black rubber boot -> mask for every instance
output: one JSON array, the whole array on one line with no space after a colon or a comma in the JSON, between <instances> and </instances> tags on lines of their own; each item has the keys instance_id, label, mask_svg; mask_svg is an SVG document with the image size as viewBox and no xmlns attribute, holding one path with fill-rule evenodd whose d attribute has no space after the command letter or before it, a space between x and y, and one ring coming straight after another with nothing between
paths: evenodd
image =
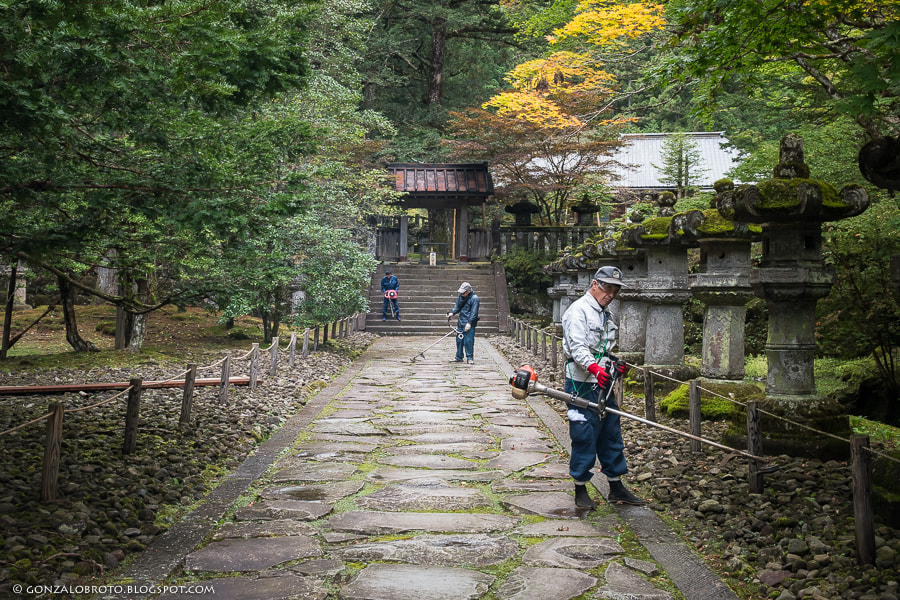
<instances>
[{"instance_id":1,"label":"black rubber boot","mask_svg":"<svg viewBox=\"0 0 900 600\"><path fill-rule=\"evenodd\" d=\"M608 497L608 501L613 504L645 505L647 502L639 498L627 489L621 481L609 481L609 485L610 491Z\"/></svg>"},{"instance_id":2,"label":"black rubber boot","mask_svg":"<svg viewBox=\"0 0 900 600\"><path fill-rule=\"evenodd\" d=\"M587 490L586 484L575 484L575 503L577 507L592 509L596 507L597 503L593 500L591 498Z\"/></svg>"}]
</instances>

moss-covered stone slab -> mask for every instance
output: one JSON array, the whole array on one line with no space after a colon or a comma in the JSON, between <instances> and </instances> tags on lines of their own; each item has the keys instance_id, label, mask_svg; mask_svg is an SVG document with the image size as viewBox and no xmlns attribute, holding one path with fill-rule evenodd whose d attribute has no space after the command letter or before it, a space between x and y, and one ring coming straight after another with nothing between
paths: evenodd
<instances>
[{"instance_id":1,"label":"moss-covered stone slab","mask_svg":"<svg viewBox=\"0 0 900 600\"><path fill-rule=\"evenodd\" d=\"M480 568L504 562L517 555L520 547L516 541L500 535L477 534L471 535L437 535L423 534L409 539L359 544L333 551L346 562L365 562L390 561L421 565L446 566L466 566Z\"/></svg>"},{"instance_id":2,"label":"moss-covered stone slab","mask_svg":"<svg viewBox=\"0 0 900 600\"><path fill-rule=\"evenodd\" d=\"M622 546L614 540L609 538L591 538L561 537L542 542L528 548L522 559L524 565L543 566L582 569L593 569L624 553Z\"/></svg>"},{"instance_id":3,"label":"moss-covered stone slab","mask_svg":"<svg viewBox=\"0 0 900 600\"><path fill-rule=\"evenodd\" d=\"M502 470L508 473L512 473L536 465L543 463L549 460L556 460L555 456L550 454L546 451L538 452L517 449L515 450L503 451L499 456L488 461L484 466L485 468Z\"/></svg>"},{"instance_id":4,"label":"moss-covered stone slab","mask_svg":"<svg viewBox=\"0 0 900 600\"><path fill-rule=\"evenodd\" d=\"M465 442L487 444L493 444L493 438L485 434L470 431L451 432L447 431L398 436L399 439L415 443L423 444L446 443L456 443Z\"/></svg>"},{"instance_id":5,"label":"moss-covered stone slab","mask_svg":"<svg viewBox=\"0 0 900 600\"><path fill-rule=\"evenodd\" d=\"M387 483L434 477L450 481L454 480L475 481L492 481L503 477L505 473L499 470L485 471L474 471L443 469L417 469L394 467L379 467L370 472L366 477L369 481Z\"/></svg>"},{"instance_id":6,"label":"moss-covered stone slab","mask_svg":"<svg viewBox=\"0 0 900 600\"><path fill-rule=\"evenodd\" d=\"M618 534L616 527L620 525L618 518L614 515L610 515L595 523L581 520L577 521L552 519L520 526L514 532L527 536L556 537L610 537Z\"/></svg>"},{"instance_id":7,"label":"moss-covered stone slab","mask_svg":"<svg viewBox=\"0 0 900 600\"><path fill-rule=\"evenodd\" d=\"M497 593L497 598L501 600L566 600L582 595L592 588L597 582L596 578L572 569L533 567L518 567L506 580Z\"/></svg>"},{"instance_id":8,"label":"moss-covered stone slab","mask_svg":"<svg viewBox=\"0 0 900 600\"><path fill-rule=\"evenodd\" d=\"M649 582L627 568L614 562L609 564L605 572L606 584L597 591L596 597L617 600L627 599L632 600L671 600L675 597L669 592L656 588Z\"/></svg>"},{"instance_id":9,"label":"moss-covered stone slab","mask_svg":"<svg viewBox=\"0 0 900 600\"><path fill-rule=\"evenodd\" d=\"M509 421L514 420L518 420L519 424L501 424L496 422L497 419L489 419L490 424L485 429L488 433L502 437L510 437L534 439L549 439L546 432L537 427L537 422L535 418L531 417L504 417L503 419Z\"/></svg>"},{"instance_id":10,"label":"moss-covered stone slab","mask_svg":"<svg viewBox=\"0 0 900 600\"><path fill-rule=\"evenodd\" d=\"M214 597L218 600L295 600L299 598L306 600L324 600L327 596L327 591L323 586L321 581L315 578L288 574L283 574L277 576L255 577L224 577L193 584L192 585L212 588L215 592ZM156 597L161 600L196 600L198 594L165 593Z\"/></svg>"},{"instance_id":11,"label":"moss-covered stone slab","mask_svg":"<svg viewBox=\"0 0 900 600\"><path fill-rule=\"evenodd\" d=\"M447 567L433 567L417 565L401 565L377 564L365 567L351 583L344 586L340 592L340 598L347 600L474 600L485 595L496 578L470 569Z\"/></svg>"},{"instance_id":12,"label":"moss-covered stone slab","mask_svg":"<svg viewBox=\"0 0 900 600\"><path fill-rule=\"evenodd\" d=\"M347 479L357 471L356 466L349 464L339 464L312 462L301 462L296 459L289 459L276 465L283 467L273 475L273 482L305 481L324 482Z\"/></svg>"},{"instance_id":13,"label":"moss-covered stone slab","mask_svg":"<svg viewBox=\"0 0 900 600\"><path fill-rule=\"evenodd\" d=\"M264 489L260 495L264 500L298 500L312 502L334 503L359 491L365 484L361 481L341 481L327 484L310 484L295 486L274 486Z\"/></svg>"},{"instance_id":14,"label":"moss-covered stone slab","mask_svg":"<svg viewBox=\"0 0 900 600\"><path fill-rule=\"evenodd\" d=\"M325 419L321 420L317 420L313 426L313 431L321 433L332 433L355 436L357 435L370 436L384 435L384 432L375 427L372 423L365 419Z\"/></svg>"},{"instance_id":15,"label":"moss-covered stone slab","mask_svg":"<svg viewBox=\"0 0 900 600\"><path fill-rule=\"evenodd\" d=\"M378 459L379 464L403 467L438 469L454 469L473 470L479 467L478 463L468 460L443 455L434 453L408 453L401 455L386 456Z\"/></svg>"},{"instance_id":16,"label":"moss-covered stone slab","mask_svg":"<svg viewBox=\"0 0 900 600\"><path fill-rule=\"evenodd\" d=\"M534 452L548 453L555 452L556 448L555 444L550 439L532 438L528 437L524 438L514 437L509 437L501 440L501 449L505 451Z\"/></svg>"},{"instance_id":17,"label":"moss-covered stone slab","mask_svg":"<svg viewBox=\"0 0 900 600\"><path fill-rule=\"evenodd\" d=\"M562 479L570 479L568 463L560 462L555 462L542 465L527 471L522 475L525 478L539 478Z\"/></svg>"},{"instance_id":18,"label":"moss-covered stone slab","mask_svg":"<svg viewBox=\"0 0 900 600\"><path fill-rule=\"evenodd\" d=\"M224 523L215 533L214 540L221 540L235 538L268 537L297 536L299 535L314 536L318 533L311 525L302 521L286 519L257 522L232 522Z\"/></svg>"},{"instance_id":19,"label":"moss-covered stone slab","mask_svg":"<svg viewBox=\"0 0 900 600\"><path fill-rule=\"evenodd\" d=\"M416 531L430 532L490 533L510 530L519 523L519 519L506 516L483 513L447 513L364 511L350 511L332 516L328 521L328 526L335 531L373 535L391 535Z\"/></svg>"},{"instance_id":20,"label":"moss-covered stone slab","mask_svg":"<svg viewBox=\"0 0 900 600\"><path fill-rule=\"evenodd\" d=\"M360 508L385 511L423 511L432 510L455 511L467 511L491 506L491 502L480 490L470 487L452 486L442 479L428 479L416 480L401 484L389 485L367 496L357 499L356 503Z\"/></svg>"},{"instance_id":21,"label":"moss-covered stone slab","mask_svg":"<svg viewBox=\"0 0 900 600\"><path fill-rule=\"evenodd\" d=\"M574 502L574 495L562 491L557 492L538 492L506 497L501 502L506 507L521 514L533 514L555 519L577 519L586 517L591 510L577 507Z\"/></svg>"},{"instance_id":22,"label":"moss-covered stone slab","mask_svg":"<svg viewBox=\"0 0 900 600\"><path fill-rule=\"evenodd\" d=\"M188 554L185 560L185 569L192 571L243 572L264 570L289 561L321 556L322 552L318 541L306 536L289 536L291 537L232 539L212 542L204 548Z\"/></svg>"},{"instance_id":23,"label":"moss-covered stone slab","mask_svg":"<svg viewBox=\"0 0 900 600\"><path fill-rule=\"evenodd\" d=\"M330 513L333 508L333 504L315 501L277 500L259 502L249 506L243 507L235 511L235 519L239 521L252 521L286 519L306 521L318 519Z\"/></svg>"}]
</instances>

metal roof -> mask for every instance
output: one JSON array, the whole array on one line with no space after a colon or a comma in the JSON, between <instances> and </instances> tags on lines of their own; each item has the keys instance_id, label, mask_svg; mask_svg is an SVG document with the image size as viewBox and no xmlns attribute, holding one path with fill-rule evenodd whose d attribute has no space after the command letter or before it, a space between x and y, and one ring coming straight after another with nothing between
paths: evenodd
<instances>
[{"instance_id":1,"label":"metal roof","mask_svg":"<svg viewBox=\"0 0 900 600\"><path fill-rule=\"evenodd\" d=\"M621 165L611 170L620 178L613 182L613 186L635 189L673 189L673 185L669 185L659 182L662 177L659 167L663 166L662 152L663 146L672 133L644 133L642 134L623 134L620 138L623 144L613 158ZM711 190L714 182L726 176L727 171L740 164L737 151L730 148L723 148L722 144L729 142L722 131L717 132L684 132L684 135L694 141L702 159L702 168L707 170L701 174L700 189Z\"/></svg>"},{"instance_id":2,"label":"metal roof","mask_svg":"<svg viewBox=\"0 0 900 600\"><path fill-rule=\"evenodd\" d=\"M450 200L456 201L465 200L470 204L480 204L494 193L493 184L487 163L390 163L386 165L387 170L395 177L395 190L408 193L403 202L410 207L420 207L416 205L423 201L428 205L422 207L434 207L435 201Z\"/></svg>"}]
</instances>

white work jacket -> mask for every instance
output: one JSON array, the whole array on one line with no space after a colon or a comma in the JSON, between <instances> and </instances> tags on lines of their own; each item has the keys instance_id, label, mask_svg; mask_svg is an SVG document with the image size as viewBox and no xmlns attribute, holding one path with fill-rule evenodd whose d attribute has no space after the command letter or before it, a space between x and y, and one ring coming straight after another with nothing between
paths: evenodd
<instances>
[{"instance_id":1,"label":"white work jacket","mask_svg":"<svg viewBox=\"0 0 900 600\"><path fill-rule=\"evenodd\" d=\"M608 355L616 343L617 327L610 312L602 307L587 291L583 296L571 304L562 317L563 339L563 353L567 360L565 376L579 382L595 382L596 378L586 369L595 362L605 369L610 361ZM597 353L603 349L599 359Z\"/></svg>"}]
</instances>

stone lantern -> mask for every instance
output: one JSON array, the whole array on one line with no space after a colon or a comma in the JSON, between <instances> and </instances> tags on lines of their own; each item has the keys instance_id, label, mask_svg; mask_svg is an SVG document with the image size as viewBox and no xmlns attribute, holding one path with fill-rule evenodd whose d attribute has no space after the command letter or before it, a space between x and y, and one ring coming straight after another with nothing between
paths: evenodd
<instances>
[{"instance_id":1,"label":"stone lantern","mask_svg":"<svg viewBox=\"0 0 900 600\"><path fill-rule=\"evenodd\" d=\"M600 211L600 207L596 204L592 203L587 195L584 195L579 203L571 207L572 212L576 214L576 225L581 226L588 226L595 225L592 215Z\"/></svg>"},{"instance_id":2,"label":"stone lantern","mask_svg":"<svg viewBox=\"0 0 900 600\"><path fill-rule=\"evenodd\" d=\"M698 243L671 230L672 217L656 217L630 227L623 231L622 240L627 246L643 250L645 254L646 276L634 293L634 300L646 304L644 364L673 379L686 380L697 377L697 369L684 364L684 332L683 305L691 296L688 281L687 249Z\"/></svg>"},{"instance_id":3,"label":"stone lantern","mask_svg":"<svg viewBox=\"0 0 900 600\"><path fill-rule=\"evenodd\" d=\"M766 301L769 314L766 353L768 365L765 408L769 411L822 430L844 434L850 433L848 421L842 408L817 395L814 376L816 302L829 294L834 278L833 270L825 266L822 256L821 223L859 215L869 206L868 195L862 187L852 184L838 191L829 183L809 178L809 169L804 161L802 139L792 134L782 138L779 163L775 169L773 178L754 185L741 185L731 193L717 195L717 207L722 216L733 221L759 224L762 231L762 257L759 268L750 272L750 284L755 294ZM788 453L824 455L831 439L789 425L780 421L764 422L763 431L772 434L764 442L768 450L783 451ZM841 442L840 451L846 455L846 445Z\"/></svg>"},{"instance_id":4,"label":"stone lantern","mask_svg":"<svg viewBox=\"0 0 900 600\"><path fill-rule=\"evenodd\" d=\"M513 204L505 207L503 211L515 215L515 226L532 226L532 215L535 214L540 213L541 209L536 205L523 199Z\"/></svg>"},{"instance_id":5,"label":"stone lantern","mask_svg":"<svg viewBox=\"0 0 900 600\"><path fill-rule=\"evenodd\" d=\"M674 206L677 200L677 199L674 193L669 191L665 191L660 194L656 201L659 206L657 216L662 217L672 217L675 213Z\"/></svg>"},{"instance_id":6,"label":"stone lantern","mask_svg":"<svg viewBox=\"0 0 900 600\"><path fill-rule=\"evenodd\" d=\"M681 231L684 236L696 240L700 247L700 259L699 272L689 275L690 290L694 297L704 303L702 360L700 372L701 377L713 380L742 381L744 377L745 304L754 294L749 282L751 267L751 242L759 240L761 228L756 224L738 223L723 218L715 208L702 211L692 210L678 214L673 219L672 228ZM719 181L714 185L718 194L731 193L733 186L732 181Z\"/></svg>"}]
</instances>

